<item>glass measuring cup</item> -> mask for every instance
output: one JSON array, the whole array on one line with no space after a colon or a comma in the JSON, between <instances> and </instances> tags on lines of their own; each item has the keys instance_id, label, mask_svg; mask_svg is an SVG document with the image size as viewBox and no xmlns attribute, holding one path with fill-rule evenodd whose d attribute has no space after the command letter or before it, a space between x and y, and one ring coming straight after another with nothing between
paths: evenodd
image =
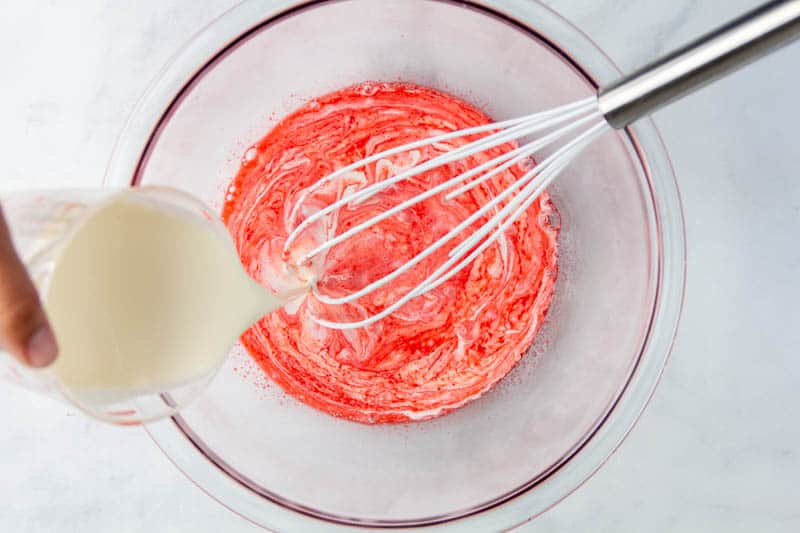
<instances>
[{"instance_id":1,"label":"glass measuring cup","mask_svg":"<svg viewBox=\"0 0 800 533\"><path fill-rule=\"evenodd\" d=\"M78 230L97 211L122 196L135 196L136 201L177 214L200 225L210 233L232 246L227 230L214 212L192 196L169 187L143 187L134 189L22 191L0 195L0 200L10 231L13 243L42 299L46 296L59 257ZM200 393L211 380L224 361L226 355L221 352L218 364L187 382L160 390L140 391L122 395L94 395L82 394L65 385L53 368L36 369L24 365L0 349L0 376L18 385L73 405L95 418L118 424L137 424L170 416Z\"/></svg>"}]
</instances>

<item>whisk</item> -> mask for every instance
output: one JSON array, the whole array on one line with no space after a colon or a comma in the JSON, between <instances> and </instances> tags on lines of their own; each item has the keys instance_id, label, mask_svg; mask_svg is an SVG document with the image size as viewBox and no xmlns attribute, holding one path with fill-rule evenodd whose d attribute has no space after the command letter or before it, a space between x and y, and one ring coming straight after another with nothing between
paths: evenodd
<instances>
[{"instance_id":1,"label":"whisk","mask_svg":"<svg viewBox=\"0 0 800 533\"><path fill-rule=\"evenodd\" d=\"M337 170L318 181L301 195L290 214L290 221L297 221L303 202L325 185L371 163L429 145L468 136L485 135L381 181L344 195L296 225L285 241L284 253L288 255L291 246L306 229L345 206L362 202L395 184L436 168L504 144L541 135L397 205L321 243L301 256L297 263L304 264L364 230L434 195L444 194L447 199L455 198L550 146L556 148L513 183L464 220L411 259L388 274L345 296L331 297L313 287L315 297L327 305L347 304L375 291L405 273L464 232L478 220L492 213L488 220L449 251L447 260L411 290L376 314L354 322L336 322L313 317L320 325L340 330L364 327L384 318L412 299L438 287L467 266L502 235L575 158L594 140L610 129L622 129L638 119L671 102L800 37L800 0L778 0L770 2L599 90L596 96L518 118L446 133L380 152Z\"/></svg>"}]
</instances>

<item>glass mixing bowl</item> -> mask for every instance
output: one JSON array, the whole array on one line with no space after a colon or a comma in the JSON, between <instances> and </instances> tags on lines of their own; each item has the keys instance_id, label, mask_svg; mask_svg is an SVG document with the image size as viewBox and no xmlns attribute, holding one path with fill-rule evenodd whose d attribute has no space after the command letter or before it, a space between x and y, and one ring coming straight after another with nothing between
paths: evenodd
<instances>
[{"instance_id":1,"label":"glass mixing bowl","mask_svg":"<svg viewBox=\"0 0 800 533\"><path fill-rule=\"evenodd\" d=\"M424 527L486 531L510 528L546 510L586 480L620 443L647 403L665 364L678 322L684 286L684 233L679 195L667 155L654 125L645 119L626 131L607 133L575 161L550 190L561 215L561 266L552 308L535 344L512 373L482 398L449 415L423 423L366 426L334 418L303 405L266 382L238 346L203 396L172 419L148 427L153 439L185 474L221 503L257 524L279 531L328 531L334 528ZM620 74L611 62L582 32L536 1L352 0L299 2L252 0L230 10L194 38L164 71L130 119L107 172L109 184L164 184L191 192L217 208L246 148L264 135L279 118L311 97L363 80L406 80L442 89L474 103L499 120L583 98Z\"/></svg>"}]
</instances>

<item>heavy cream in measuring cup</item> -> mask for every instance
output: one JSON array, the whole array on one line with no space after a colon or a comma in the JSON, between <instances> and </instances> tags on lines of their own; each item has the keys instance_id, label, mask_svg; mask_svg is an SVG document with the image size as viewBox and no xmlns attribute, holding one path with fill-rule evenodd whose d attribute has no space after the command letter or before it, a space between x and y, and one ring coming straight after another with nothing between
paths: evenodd
<instances>
[{"instance_id":1,"label":"heavy cream in measuring cup","mask_svg":"<svg viewBox=\"0 0 800 533\"><path fill-rule=\"evenodd\" d=\"M283 301L257 284L243 271L232 243L198 215L185 213L141 200L132 193L118 196L99 208L79 227L60 254L44 297L44 303L59 342L60 354L52 369L69 392L84 398L106 399L131 397L137 394L160 392L201 378L216 370L239 335L260 317L282 305Z\"/></svg>"}]
</instances>

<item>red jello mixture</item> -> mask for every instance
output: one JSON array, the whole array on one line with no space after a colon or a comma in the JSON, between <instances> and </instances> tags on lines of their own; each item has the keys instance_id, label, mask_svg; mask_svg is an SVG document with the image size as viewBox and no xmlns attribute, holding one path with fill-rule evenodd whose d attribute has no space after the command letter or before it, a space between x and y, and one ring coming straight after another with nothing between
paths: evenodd
<instances>
[{"instance_id":1,"label":"red jello mixture","mask_svg":"<svg viewBox=\"0 0 800 533\"><path fill-rule=\"evenodd\" d=\"M326 413L364 423L402 422L436 417L474 400L505 376L529 349L551 301L557 274L557 232L554 207L545 193L500 238L465 269L429 293L412 300L391 315L370 326L348 331L326 329L312 320L311 314L330 320L348 322L371 316L401 297L447 260L447 252L464 238L458 238L385 287L348 305L324 305L311 295L265 317L242 336L243 345L268 376L290 394ZM471 105L445 93L412 84L368 82L352 86L315 99L285 118L245 154L239 171L228 189L223 215L246 269L257 281L279 292L292 284L293 269L286 264L281 250L288 234L303 219L351 191L394 175L413 164L423 162L472 139L459 139L376 162L315 192L302 204L297 221L289 216L301 193L330 172L382 150L441 133L488 123L489 118ZM333 296L350 294L400 266L480 208L521 175L532 163L528 161L451 200L437 195L338 245L312 265L321 293ZM509 143L392 186L366 202L349 205L308 230L290 249L295 258L322 241L516 146Z\"/></svg>"}]
</instances>

